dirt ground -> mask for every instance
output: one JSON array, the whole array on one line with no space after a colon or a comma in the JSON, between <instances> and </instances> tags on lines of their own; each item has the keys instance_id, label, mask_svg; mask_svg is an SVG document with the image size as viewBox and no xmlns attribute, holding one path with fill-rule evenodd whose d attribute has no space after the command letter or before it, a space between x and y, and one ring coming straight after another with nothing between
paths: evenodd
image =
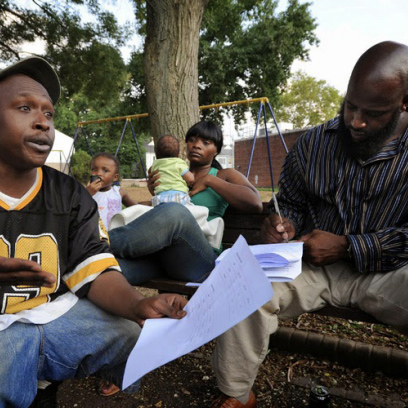
<instances>
[{"instance_id":1,"label":"dirt ground","mask_svg":"<svg viewBox=\"0 0 408 408\"><path fill-rule=\"evenodd\" d=\"M349 407L356 408L372 406L400 408L408 406L408 379L386 376L381 371L367 372L359 368L348 368L324 359L319 359L307 354L299 354L276 350L271 350L261 367L254 387L258 401L258 408L302 408L308 406L308 397L311 384L319 384L328 387L332 395L332 408ZM215 343L211 342L195 351L151 372L143 378L139 393L130 396L122 392L110 397L102 397L97 394L97 379L65 380L58 390L58 408L94 408L98 407L127 408L168 408L209 407L211 401L217 394L216 381L211 369L210 356ZM387 347L408 352L408 338L385 326L368 324L306 314L295 320L282 323L283 325ZM150 195L146 188L127 188L130 194L136 201L150 200ZM271 192L261 192L263 201L269 201ZM155 291L146 291L145 295L153 295Z\"/></svg>"},{"instance_id":2,"label":"dirt ground","mask_svg":"<svg viewBox=\"0 0 408 408\"><path fill-rule=\"evenodd\" d=\"M308 408L308 395L312 383L326 386L332 394L332 408L349 407L357 408L371 406L400 408L408 406L408 378L392 378L380 372L366 372L358 368L347 368L336 363L304 354L297 354L272 349L261 367L254 387L258 400L258 408ZM214 346L214 341L195 351L147 374L142 380L141 388L138 394L130 395L121 392L111 397L101 397L96 392L98 381L93 377L81 381L71 380L64 382L58 391L58 407L70 408L109 407L126 408L137 407L144 408L209 407L211 401L217 394L216 382L210 366L210 355ZM359 341L367 341L372 344L386 346L408 351L408 338L386 327L311 315L302 315L300 319L283 323L288 326L339 336Z\"/></svg>"}]
</instances>

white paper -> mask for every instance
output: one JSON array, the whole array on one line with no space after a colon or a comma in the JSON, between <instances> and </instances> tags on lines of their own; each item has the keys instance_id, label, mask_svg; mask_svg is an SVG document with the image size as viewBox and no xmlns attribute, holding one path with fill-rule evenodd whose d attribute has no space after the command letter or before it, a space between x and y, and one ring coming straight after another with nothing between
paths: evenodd
<instances>
[{"instance_id":1,"label":"white paper","mask_svg":"<svg viewBox=\"0 0 408 408\"><path fill-rule=\"evenodd\" d=\"M280 262L283 259L289 262L293 262L297 261L301 259L302 255L303 242L291 242L287 243L267 244L256 245L249 246L252 252L258 260L270 260L272 263L275 259Z\"/></svg>"},{"instance_id":2,"label":"white paper","mask_svg":"<svg viewBox=\"0 0 408 408\"><path fill-rule=\"evenodd\" d=\"M264 272L268 278L270 282L287 282L293 280L301 273L302 266L302 262L300 259L299 261L288 263L286 266L277 268L262 268Z\"/></svg>"},{"instance_id":3,"label":"white paper","mask_svg":"<svg viewBox=\"0 0 408 408\"><path fill-rule=\"evenodd\" d=\"M301 261L303 253L303 242L289 242L291 243L253 245L249 247L252 253L255 257L268 278L269 282L286 282L295 279L301 272ZM229 250L225 250L217 259L216 264L221 261L227 255Z\"/></svg>"},{"instance_id":4,"label":"white paper","mask_svg":"<svg viewBox=\"0 0 408 408\"><path fill-rule=\"evenodd\" d=\"M216 266L206 281L202 283L186 306L187 315L181 320L167 318L147 320L137 342L128 359L124 375L123 384L124 389L152 370L194 350L218 336L247 317L272 298L273 292L271 285L249 248L244 238L240 237L220 264Z\"/></svg>"},{"instance_id":5,"label":"white paper","mask_svg":"<svg viewBox=\"0 0 408 408\"><path fill-rule=\"evenodd\" d=\"M278 267L287 264L291 262L295 262L301 259L303 251L303 242L289 242L291 243L273 244L250 245L250 249L253 254L261 265L270 266L276 265ZM216 261L216 264L222 260L228 253L229 248L220 254Z\"/></svg>"}]
</instances>

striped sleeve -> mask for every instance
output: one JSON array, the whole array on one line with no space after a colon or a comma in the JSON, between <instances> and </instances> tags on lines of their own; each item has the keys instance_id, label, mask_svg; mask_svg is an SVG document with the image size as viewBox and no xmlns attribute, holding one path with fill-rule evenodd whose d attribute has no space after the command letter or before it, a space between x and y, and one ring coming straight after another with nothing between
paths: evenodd
<instances>
[{"instance_id":1,"label":"striped sleeve","mask_svg":"<svg viewBox=\"0 0 408 408\"><path fill-rule=\"evenodd\" d=\"M347 236L351 246L352 257L359 272L364 273L381 271L385 272L398 269L406 265L408 258L408 228L391 228L373 233Z\"/></svg>"},{"instance_id":2,"label":"striped sleeve","mask_svg":"<svg viewBox=\"0 0 408 408\"><path fill-rule=\"evenodd\" d=\"M86 259L82 262L71 272L64 275L63 279L68 288L73 292L76 293L82 289L86 285L94 280L102 273L108 270L115 270L120 271L119 266L114 256L109 253L102 253Z\"/></svg>"}]
</instances>

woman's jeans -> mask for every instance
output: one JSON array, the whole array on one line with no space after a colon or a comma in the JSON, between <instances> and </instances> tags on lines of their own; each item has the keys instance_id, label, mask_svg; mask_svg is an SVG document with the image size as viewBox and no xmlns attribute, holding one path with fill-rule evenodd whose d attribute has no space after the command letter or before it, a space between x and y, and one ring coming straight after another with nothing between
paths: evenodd
<instances>
[{"instance_id":1,"label":"woman's jeans","mask_svg":"<svg viewBox=\"0 0 408 408\"><path fill-rule=\"evenodd\" d=\"M71 378L80 378L96 374L100 377L121 386L126 361L138 338L141 329L136 323L107 313L92 303L87 298L79 300L67 313L52 322L42 325L29 324L16 322L0 333L0 407L28 407L34 399L37 391L37 379L52 380L58 381ZM126 389L127 392L134 392L138 389L136 384Z\"/></svg>"},{"instance_id":2,"label":"woman's jeans","mask_svg":"<svg viewBox=\"0 0 408 408\"><path fill-rule=\"evenodd\" d=\"M207 240L190 211L178 203L166 203L155 207L125 226L119 227L109 231L111 250L117 259L125 277L133 286L158 277L167 277L177 280L200 282L205 279L215 266L216 254Z\"/></svg>"}]
</instances>

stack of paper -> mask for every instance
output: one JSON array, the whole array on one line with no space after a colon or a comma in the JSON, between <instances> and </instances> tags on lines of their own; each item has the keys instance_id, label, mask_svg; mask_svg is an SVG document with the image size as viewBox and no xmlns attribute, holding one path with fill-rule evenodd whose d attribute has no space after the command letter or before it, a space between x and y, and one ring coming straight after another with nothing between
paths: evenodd
<instances>
[{"instance_id":1,"label":"stack of paper","mask_svg":"<svg viewBox=\"0 0 408 408\"><path fill-rule=\"evenodd\" d=\"M301 260L303 252L303 242L289 242L291 243L254 245L249 246L251 251L266 274L269 280L270 281L281 282L293 280L301 273ZM225 256L229 250L227 249L216 259L216 266Z\"/></svg>"}]
</instances>

